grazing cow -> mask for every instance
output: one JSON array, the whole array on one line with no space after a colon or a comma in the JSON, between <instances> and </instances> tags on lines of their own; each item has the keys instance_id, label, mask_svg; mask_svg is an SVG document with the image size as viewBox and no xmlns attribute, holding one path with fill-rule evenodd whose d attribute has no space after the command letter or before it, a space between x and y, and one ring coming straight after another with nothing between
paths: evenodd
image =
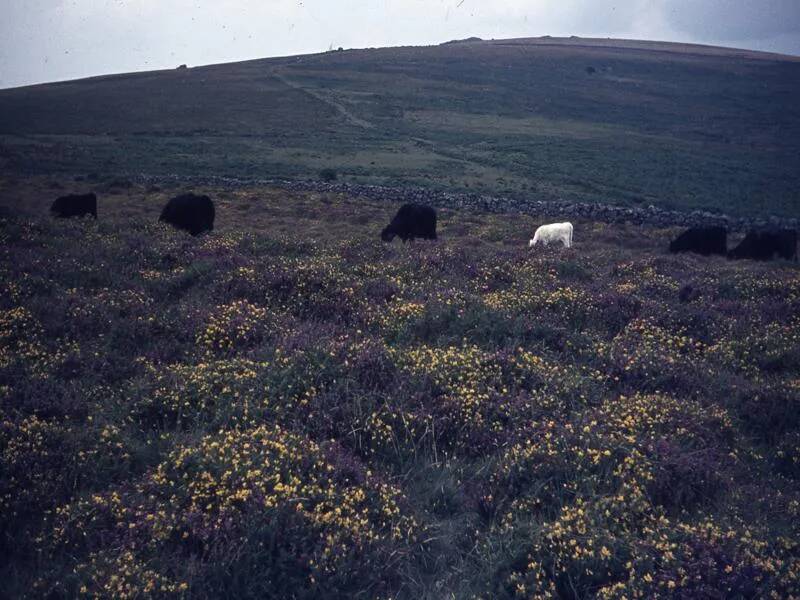
<instances>
[{"instance_id":1,"label":"grazing cow","mask_svg":"<svg viewBox=\"0 0 800 600\"><path fill-rule=\"evenodd\" d=\"M529 248L533 247L540 242L546 246L554 242L562 242L566 248L572 248L573 232L573 225L569 222L541 225L535 232L534 236L529 243Z\"/></svg>"},{"instance_id":2,"label":"grazing cow","mask_svg":"<svg viewBox=\"0 0 800 600\"><path fill-rule=\"evenodd\" d=\"M776 256L789 260L797 260L798 256L797 249L797 231L792 229L776 229L759 231L751 230L737 247L728 253L729 258L737 259L770 260Z\"/></svg>"},{"instance_id":3,"label":"grazing cow","mask_svg":"<svg viewBox=\"0 0 800 600\"><path fill-rule=\"evenodd\" d=\"M798 238L798 232L794 229L782 229L775 232L779 239L779 247L778 255L787 260L791 260L798 261L798 252L797 248Z\"/></svg>"},{"instance_id":4,"label":"grazing cow","mask_svg":"<svg viewBox=\"0 0 800 600\"><path fill-rule=\"evenodd\" d=\"M403 241L412 240L418 238L437 240L436 228L437 222L436 211L429 206L417 204L404 204L387 227L382 230L381 237L384 242L390 242L398 235Z\"/></svg>"},{"instance_id":5,"label":"grazing cow","mask_svg":"<svg viewBox=\"0 0 800 600\"><path fill-rule=\"evenodd\" d=\"M60 218L79 217L87 215L91 215L97 218L97 199L94 193L79 195L69 195L60 197L55 200L51 206L50 210L53 216Z\"/></svg>"},{"instance_id":6,"label":"grazing cow","mask_svg":"<svg viewBox=\"0 0 800 600\"><path fill-rule=\"evenodd\" d=\"M670 253L691 252L703 255L710 255L714 254L725 255L727 251L727 231L725 227L717 226L711 226L707 227L693 227L686 230L670 243L669 248Z\"/></svg>"},{"instance_id":7,"label":"grazing cow","mask_svg":"<svg viewBox=\"0 0 800 600\"><path fill-rule=\"evenodd\" d=\"M682 287L679 291L679 302L684 303L693 302L701 297L700 291L687 284Z\"/></svg>"},{"instance_id":8,"label":"grazing cow","mask_svg":"<svg viewBox=\"0 0 800 600\"><path fill-rule=\"evenodd\" d=\"M167 203L163 209L159 220L170 224L177 228L188 231L191 235L195 236L205 231L212 231L215 217L215 206L209 197L204 195L196 195L192 193L186 193L173 198Z\"/></svg>"}]
</instances>

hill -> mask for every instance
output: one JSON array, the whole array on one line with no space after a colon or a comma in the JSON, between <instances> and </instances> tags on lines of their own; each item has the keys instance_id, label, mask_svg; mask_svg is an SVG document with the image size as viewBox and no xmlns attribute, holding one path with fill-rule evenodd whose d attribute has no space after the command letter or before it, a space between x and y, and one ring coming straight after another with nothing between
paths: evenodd
<instances>
[{"instance_id":1,"label":"hill","mask_svg":"<svg viewBox=\"0 0 800 600\"><path fill-rule=\"evenodd\" d=\"M156 222L164 200L178 190L134 185L103 196L98 219L61 221L44 217L50 199L46 180L9 193L23 213L0 219L0 554L5 597L352 598L720 598L800 597L800 271L796 263L759 263L665 253L674 229L576 220L574 248L526 249L535 217L440 210L438 242L383 244L377 234L398 206L332 193L292 192L267 186L197 188L217 200L216 231L195 239Z\"/></svg>"},{"instance_id":2,"label":"hill","mask_svg":"<svg viewBox=\"0 0 800 600\"><path fill-rule=\"evenodd\" d=\"M702 46L637 41L545 38L482 41L474 38L436 46L348 50L210 66L111 76L0 91L0 170L8 173L213 174L247 178L315 178L322 168L333 168L346 181L399 186L409 184L535 199L719 210L742 216L797 216L800 212L800 58Z\"/></svg>"}]
</instances>

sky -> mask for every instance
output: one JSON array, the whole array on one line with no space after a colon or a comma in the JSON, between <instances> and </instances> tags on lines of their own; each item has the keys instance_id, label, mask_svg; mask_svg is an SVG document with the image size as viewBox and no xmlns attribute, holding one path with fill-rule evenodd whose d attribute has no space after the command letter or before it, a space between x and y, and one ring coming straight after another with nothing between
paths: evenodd
<instances>
[{"instance_id":1,"label":"sky","mask_svg":"<svg viewBox=\"0 0 800 600\"><path fill-rule=\"evenodd\" d=\"M105 74L220 63L240 60L318 52L338 47L351 48L431 44L473 36L491 39L548 35L625 38L700 43L800 55L800 0L248 0L0 0L0 89Z\"/></svg>"}]
</instances>

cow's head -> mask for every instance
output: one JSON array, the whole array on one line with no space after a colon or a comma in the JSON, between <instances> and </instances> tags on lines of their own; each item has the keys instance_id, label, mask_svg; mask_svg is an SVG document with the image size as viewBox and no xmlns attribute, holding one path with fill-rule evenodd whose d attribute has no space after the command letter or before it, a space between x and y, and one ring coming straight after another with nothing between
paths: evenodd
<instances>
[{"instance_id":1,"label":"cow's head","mask_svg":"<svg viewBox=\"0 0 800 600\"><path fill-rule=\"evenodd\" d=\"M394 238L396 234L390 226L386 226L381 233L381 239L385 242L391 242Z\"/></svg>"}]
</instances>

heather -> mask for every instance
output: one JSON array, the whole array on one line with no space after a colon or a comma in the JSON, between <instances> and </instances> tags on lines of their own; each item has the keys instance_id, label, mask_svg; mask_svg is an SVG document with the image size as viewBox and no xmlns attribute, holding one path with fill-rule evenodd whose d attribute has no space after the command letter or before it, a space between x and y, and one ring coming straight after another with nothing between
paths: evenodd
<instances>
[{"instance_id":1,"label":"heather","mask_svg":"<svg viewBox=\"0 0 800 600\"><path fill-rule=\"evenodd\" d=\"M654 598L800 598L800 268L791 262L757 263L665 253L675 229L575 221L575 248L527 249L537 218L441 210L439 241L384 244L378 235L397 207L336 195L302 194L269 189L201 190L220 200L217 230L195 238L155 221L165 194L136 188L99 208L99 219L52 220L34 206L0 221L0 551L7 559L0 568L8 596L73 597Z\"/></svg>"}]
</instances>

